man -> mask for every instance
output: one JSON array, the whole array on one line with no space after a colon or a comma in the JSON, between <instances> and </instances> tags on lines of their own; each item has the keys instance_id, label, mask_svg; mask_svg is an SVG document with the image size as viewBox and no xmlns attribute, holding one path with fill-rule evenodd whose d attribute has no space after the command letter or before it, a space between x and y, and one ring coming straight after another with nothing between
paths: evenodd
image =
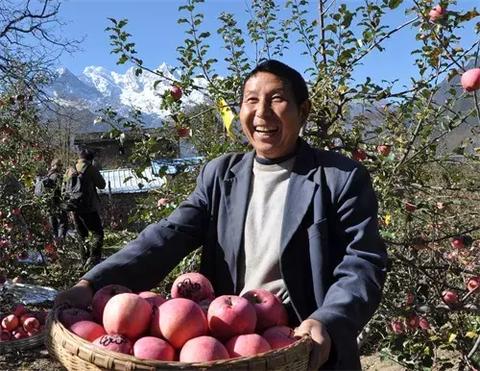
<instances>
[{"instance_id":1,"label":"man","mask_svg":"<svg viewBox=\"0 0 480 371\"><path fill-rule=\"evenodd\" d=\"M99 263L101 259L102 250L104 235L104 231L100 215L100 200L96 189L104 189L106 186L106 182L96 166L92 163L94 158L93 152L87 149L80 150L78 159L74 169L81 178L83 195L81 205L72 211L75 228L81 243L81 256L85 267L90 268ZM91 245L84 245L90 231L92 234L93 240ZM67 178L73 174L67 172Z\"/></svg>"},{"instance_id":2,"label":"man","mask_svg":"<svg viewBox=\"0 0 480 371\"><path fill-rule=\"evenodd\" d=\"M253 152L224 155L206 164L198 177L196 189L168 218L149 226L122 250L86 274L78 284L58 297L57 304L68 302L76 306L88 306L94 291L110 283L122 284L137 292L156 286L187 253L202 245L201 272L211 280L217 295L239 293L254 287L266 288L281 298L290 311L290 324L296 326L296 335L310 335L314 341L309 368L344 369L361 369L356 337L378 306L386 273L386 249L379 236L377 222L377 203L367 171L362 165L337 153L314 149L298 137L311 108L306 84L299 72L280 62L269 59L258 66L245 78L242 91L240 117L243 131L253 148Z\"/></svg>"}]
</instances>

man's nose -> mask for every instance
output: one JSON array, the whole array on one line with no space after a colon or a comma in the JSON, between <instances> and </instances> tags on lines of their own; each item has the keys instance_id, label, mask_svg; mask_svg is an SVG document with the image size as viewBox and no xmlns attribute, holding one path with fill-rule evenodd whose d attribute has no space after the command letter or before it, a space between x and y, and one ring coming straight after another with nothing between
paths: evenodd
<instances>
[{"instance_id":1,"label":"man's nose","mask_svg":"<svg viewBox=\"0 0 480 371\"><path fill-rule=\"evenodd\" d=\"M256 116L260 118L263 118L271 116L272 112L270 102L269 102L266 100L260 100L258 103L256 110Z\"/></svg>"}]
</instances>

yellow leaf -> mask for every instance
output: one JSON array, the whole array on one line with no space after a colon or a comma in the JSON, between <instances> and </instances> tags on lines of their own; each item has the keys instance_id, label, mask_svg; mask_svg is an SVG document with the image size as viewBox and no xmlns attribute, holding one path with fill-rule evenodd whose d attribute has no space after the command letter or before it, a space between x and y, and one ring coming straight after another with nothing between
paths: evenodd
<instances>
[{"instance_id":1,"label":"yellow leaf","mask_svg":"<svg viewBox=\"0 0 480 371\"><path fill-rule=\"evenodd\" d=\"M472 339L478 336L477 335L474 331L470 331L468 332L464 335L468 338Z\"/></svg>"},{"instance_id":2,"label":"yellow leaf","mask_svg":"<svg viewBox=\"0 0 480 371\"><path fill-rule=\"evenodd\" d=\"M450 334L448 341L450 343L454 342L456 340L457 334L451 333L453 334Z\"/></svg>"},{"instance_id":3,"label":"yellow leaf","mask_svg":"<svg viewBox=\"0 0 480 371\"><path fill-rule=\"evenodd\" d=\"M234 119L235 115L228 104L227 103L224 98L220 98L217 103L217 107L219 111L224 125L226 129L228 135L233 139L234 137L232 124Z\"/></svg>"},{"instance_id":4,"label":"yellow leaf","mask_svg":"<svg viewBox=\"0 0 480 371\"><path fill-rule=\"evenodd\" d=\"M339 85L338 91L340 94L344 94L348 91L348 87L345 85L341 85L340 87Z\"/></svg>"},{"instance_id":5,"label":"yellow leaf","mask_svg":"<svg viewBox=\"0 0 480 371\"><path fill-rule=\"evenodd\" d=\"M387 226L391 224L391 220L392 218L391 214L386 214L384 218L384 222L386 226L387 224Z\"/></svg>"}]
</instances>

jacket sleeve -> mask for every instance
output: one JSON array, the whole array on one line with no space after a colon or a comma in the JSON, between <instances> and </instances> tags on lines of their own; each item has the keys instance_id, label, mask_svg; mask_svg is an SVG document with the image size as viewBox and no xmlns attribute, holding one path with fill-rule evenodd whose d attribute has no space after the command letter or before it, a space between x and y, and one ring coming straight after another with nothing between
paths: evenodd
<instances>
[{"instance_id":1,"label":"jacket sleeve","mask_svg":"<svg viewBox=\"0 0 480 371\"><path fill-rule=\"evenodd\" d=\"M105 189L106 185L105 179L103 177L97 167L93 166L90 166L91 170L91 178L93 182L94 185L99 189Z\"/></svg>"},{"instance_id":2,"label":"jacket sleeve","mask_svg":"<svg viewBox=\"0 0 480 371\"><path fill-rule=\"evenodd\" d=\"M202 245L204 241L209 219L208 202L204 177L205 171L205 166L200 173L195 190L169 217L147 227L141 232L137 238L129 243L125 247L85 274L83 279L90 281L95 291L108 284L121 284L135 291L141 291L150 289L158 284L186 255Z\"/></svg>"},{"instance_id":3,"label":"jacket sleeve","mask_svg":"<svg viewBox=\"0 0 480 371\"><path fill-rule=\"evenodd\" d=\"M333 274L333 283L327 291L322 305L310 317L321 321L326 327L334 343L341 344L342 338L346 336L355 338L374 313L380 302L382 289L386 276L387 255L385 245L379 235L377 221L377 200L367 170L363 167L356 167L347 179L343 187L337 195L334 207L336 211L337 233L343 234L341 240L347 241L344 257L334 269ZM330 239L331 250L335 248L336 239ZM336 350L341 354L341 348Z\"/></svg>"}]
</instances>

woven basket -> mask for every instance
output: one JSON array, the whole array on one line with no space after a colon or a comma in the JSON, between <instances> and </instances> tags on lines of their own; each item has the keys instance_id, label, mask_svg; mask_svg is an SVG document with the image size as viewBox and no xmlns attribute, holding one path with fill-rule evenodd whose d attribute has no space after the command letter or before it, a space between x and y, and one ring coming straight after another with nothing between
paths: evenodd
<instances>
[{"instance_id":1,"label":"woven basket","mask_svg":"<svg viewBox=\"0 0 480 371\"><path fill-rule=\"evenodd\" d=\"M307 370L309 354L311 347L311 341L310 337L305 337L284 348L270 351L260 355L208 362L190 363L146 360L115 352L108 351L94 346L66 329L58 319L58 309L51 312L47 324L46 345L50 354L69 370L103 370L107 369L118 370L203 370L207 369L226 370L289 370L302 371Z\"/></svg>"},{"instance_id":2,"label":"woven basket","mask_svg":"<svg viewBox=\"0 0 480 371\"><path fill-rule=\"evenodd\" d=\"M0 342L0 354L5 353L16 350L23 350L35 348L43 345L45 340L45 335L46 331L42 329L42 331L35 335L27 338L17 340L13 340Z\"/></svg>"}]
</instances>

